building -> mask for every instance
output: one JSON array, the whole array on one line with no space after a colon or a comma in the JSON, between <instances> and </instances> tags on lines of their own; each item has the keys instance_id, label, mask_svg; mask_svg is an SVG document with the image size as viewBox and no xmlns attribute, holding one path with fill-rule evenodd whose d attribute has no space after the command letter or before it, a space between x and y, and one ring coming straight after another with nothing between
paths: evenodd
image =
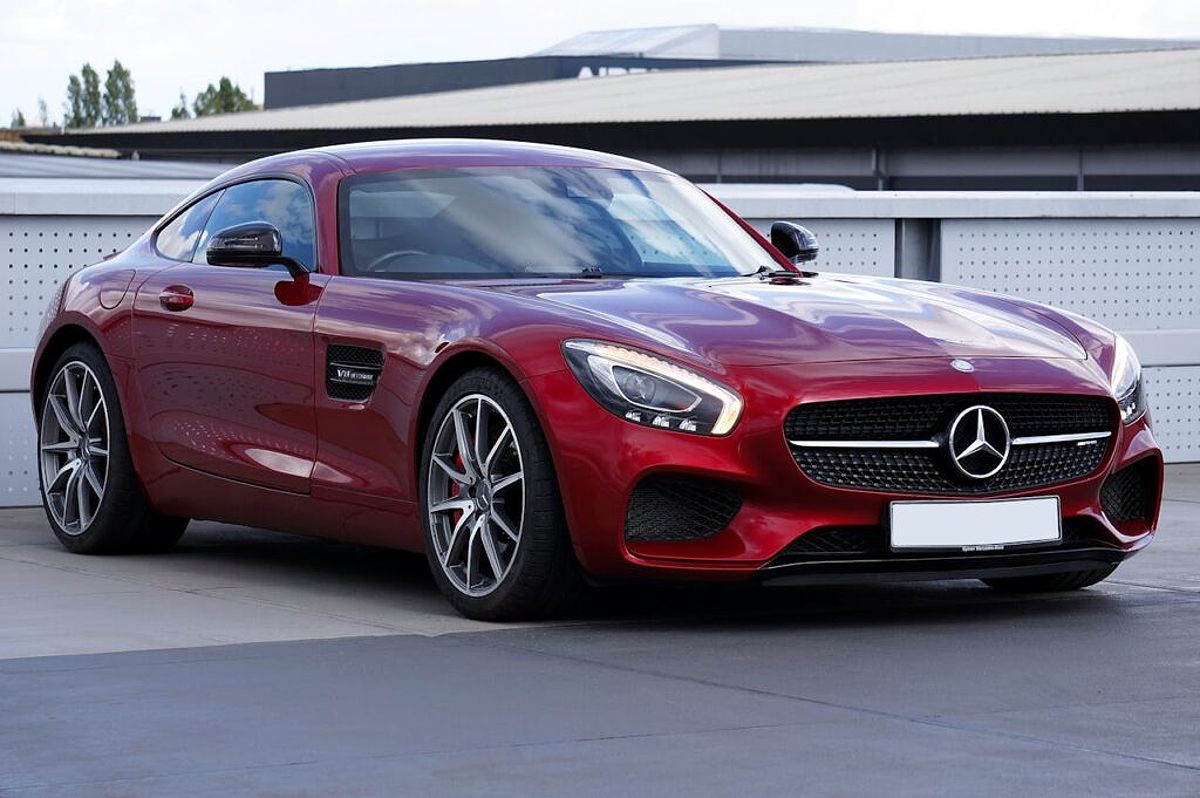
<instances>
[{"instance_id":1,"label":"building","mask_svg":"<svg viewBox=\"0 0 1200 798\"><path fill-rule=\"evenodd\" d=\"M588 56L621 54L640 57L732 60L736 61L834 63L971 58L975 57L1133 51L1195 47L1200 43L1194 40L1029 36L999 36L880 32L843 29L792 27L773 28L727 27L710 24L683 26L586 32L538 52L534 56Z\"/></svg>"},{"instance_id":2,"label":"building","mask_svg":"<svg viewBox=\"0 0 1200 798\"><path fill-rule=\"evenodd\" d=\"M282 108L552 80L584 78L673 69L695 69L778 62L829 63L942 59L994 56L1129 51L1197 46L1195 41L1075 37L1071 38L911 34L809 28L729 28L711 24L586 32L528 56L500 59L266 72L264 108Z\"/></svg>"},{"instance_id":3,"label":"building","mask_svg":"<svg viewBox=\"0 0 1200 798\"><path fill-rule=\"evenodd\" d=\"M835 183L863 190L1198 190L1200 180L1200 47L1134 51L941 59L920 61L829 63L780 63L663 70L579 80L550 80L126 126L30 137L35 141L112 148L141 158L237 161L284 150L350 141L431 136L471 136L528 140L604 149L652 161L702 182Z\"/></svg>"}]
</instances>

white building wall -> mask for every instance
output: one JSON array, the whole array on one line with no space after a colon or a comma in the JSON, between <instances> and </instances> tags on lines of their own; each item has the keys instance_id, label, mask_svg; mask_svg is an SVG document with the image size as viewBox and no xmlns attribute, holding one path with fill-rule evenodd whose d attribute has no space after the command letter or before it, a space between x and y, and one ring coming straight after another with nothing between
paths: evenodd
<instances>
[{"instance_id":1,"label":"white building wall","mask_svg":"<svg viewBox=\"0 0 1200 798\"><path fill-rule=\"evenodd\" d=\"M71 272L124 248L175 203L205 182L201 180L72 179L41 178L35 179L0 179L0 506L38 505L33 413L28 392L32 355L43 314L59 285Z\"/></svg>"}]
</instances>

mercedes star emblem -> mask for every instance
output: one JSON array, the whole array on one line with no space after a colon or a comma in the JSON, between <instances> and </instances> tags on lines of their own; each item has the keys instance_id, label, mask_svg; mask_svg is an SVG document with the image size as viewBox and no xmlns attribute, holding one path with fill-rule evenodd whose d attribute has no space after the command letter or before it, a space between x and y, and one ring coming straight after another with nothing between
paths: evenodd
<instances>
[{"instance_id":1,"label":"mercedes star emblem","mask_svg":"<svg viewBox=\"0 0 1200 798\"><path fill-rule=\"evenodd\" d=\"M960 359L955 359L951 361L951 366L956 370L965 373L972 373L975 369L973 364L966 360Z\"/></svg>"},{"instance_id":2,"label":"mercedes star emblem","mask_svg":"<svg viewBox=\"0 0 1200 798\"><path fill-rule=\"evenodd\" d=\"M968 408L959 413L950 426L948 441L949 450L953 463L962 474L973 479L986 479L998 473L1008 459L1011 443L1010 433L1004 418L993 408L983 405L977 405Z\"/></svg>"}]
</instances>

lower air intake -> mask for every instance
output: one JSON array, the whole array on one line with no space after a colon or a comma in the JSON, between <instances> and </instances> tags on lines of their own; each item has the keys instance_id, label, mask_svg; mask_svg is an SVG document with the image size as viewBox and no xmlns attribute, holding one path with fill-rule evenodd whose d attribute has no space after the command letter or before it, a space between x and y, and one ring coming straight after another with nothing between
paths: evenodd
<instances>
[{"instance_id":1,"label":"lower air intake","mask_svg":"<svg viewBox=\"0 0 1200 798\"><path fill-rule=\"evenodd\" d=\"M726 528L741 508L741 497L726 485L714 481L682 476L650 476L636 486L628 503L625 526L625 536L628 541L639 542L689 541L711 537Z\"/></svg>"},{"instance_id":2,"label":"lower air intake","mask_svg":"<svg viewBox=\"0 0 1200 798\"><path fill-rule=\"evenodd\" d=\"M1101 500L1106 514L1112 522L1150 521L1154 511L1154 505L1158 490L1158 469L1156 460L1147 458L1120 470L1106 479L1101 491Z\"/></svg>"}]
</instances>

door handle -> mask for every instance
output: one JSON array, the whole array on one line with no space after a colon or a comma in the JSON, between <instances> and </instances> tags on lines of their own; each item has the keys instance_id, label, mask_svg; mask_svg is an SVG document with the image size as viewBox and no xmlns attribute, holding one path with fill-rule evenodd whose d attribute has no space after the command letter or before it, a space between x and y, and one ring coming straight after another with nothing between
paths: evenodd
<instances>
[{"instance_id":1,"label":"door handle","mask_svg":"<svg viewBox=\"0 0 1200 798\"><path fill-rule=\"evenodd\" d=\"M172 285L163 289L159 296L160 305L168 311L175 312L186 310L193 305L194 297L192 290L185 285Z\"/></svg>"}]
</instances>

